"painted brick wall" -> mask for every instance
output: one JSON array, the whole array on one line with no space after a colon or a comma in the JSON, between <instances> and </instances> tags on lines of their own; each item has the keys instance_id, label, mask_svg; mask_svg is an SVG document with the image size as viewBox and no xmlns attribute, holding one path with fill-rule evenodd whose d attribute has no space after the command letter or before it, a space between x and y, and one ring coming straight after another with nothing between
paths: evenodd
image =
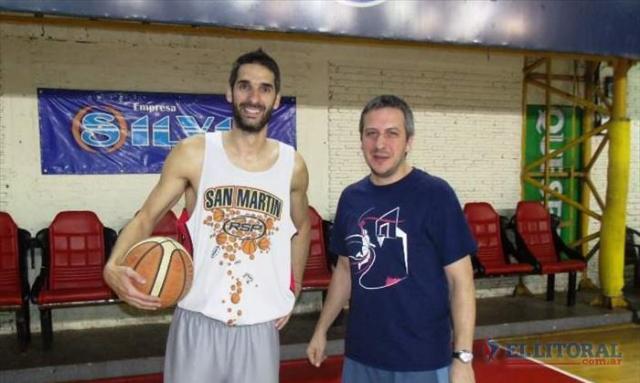
<instances>
[{"instance_id":1,"label":"painted brick wall","mask_svg":"<svg viewBox=\"0 0 640 383\"><path fill-rule=\"evenodd\" d=\"M330 211L334 210L340 193L345 186L355 180L354 176L367 174L359 148L358 120L362 106L375 95L386 93L399 95L409 103L414 112L416 131L413 149L409 157L412 164L447 180L457 192L462 203L474 200L490 201L497 209L512 208L519 194L520 110L521 60L510 57L497 57L488 59L481 55L470 55L464 61L456 56L445 56L417 61L413 67L397 68L385 61L383 53L377 61L372 60L360 65L350 62L330 62L329 71L330 168Z\"/></svg>"}]
</instances>

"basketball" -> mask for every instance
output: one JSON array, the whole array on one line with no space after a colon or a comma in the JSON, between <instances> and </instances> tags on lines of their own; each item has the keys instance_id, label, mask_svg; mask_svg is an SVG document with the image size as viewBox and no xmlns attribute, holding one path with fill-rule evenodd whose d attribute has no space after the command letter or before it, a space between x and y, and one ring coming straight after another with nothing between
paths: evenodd
<instances>
[{"instance_id":1,"label":"basketball","mask_svg":"<svg viewBox=\"0 0 640 383\"><path fill-rule=\"evenodd\" d=\"M128 266L132 268L147 280L145 284L134 282L135 287L144 293L161 298L161 308L173 306L189 291L193 277L193 266L191 257L181 244L175 240L167 237L152 237L139 242L131 247L123 258L121 265Z\"/></svg>"}]
</instances>

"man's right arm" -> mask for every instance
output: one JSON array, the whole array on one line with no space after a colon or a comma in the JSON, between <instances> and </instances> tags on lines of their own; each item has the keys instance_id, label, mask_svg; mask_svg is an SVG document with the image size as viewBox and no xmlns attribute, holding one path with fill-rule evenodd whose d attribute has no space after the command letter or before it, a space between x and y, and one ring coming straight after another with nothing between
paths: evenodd
<instances>
[{"instance_id":1,"label":"man's right arm","mask_svg":"<svg viewBox=\"0 0 640 383\"><path fill-rule=\"evenodd\" d=\"M349 300L351 293L351 285L350 262L348 257L340 256L332 276L326 300L324 303L322 311L311 340L307 350L307 355L309 360L314 366L319 367L326 357L325 353L327 332L330 326Z\"/></svg>"},{"instance_id":2,"label":"man's right arm","mask_svg":"<svg viewBox=\"0 0 640 383\"><path fill-rule=\"evenodd\" d=\"M200 144L195 137L181 142L173 149L165 161L160 179L151 192L140 210L121 232L103 272L104 279L107 283L122 300L131 305L143 309L155 309L159 307L159 298L142 293L132 284L134 280L144 284L144 279L130 267L120 266L120 260L130 247L149 236L158 221L179 199L189 184L190 174L194 168L199 169L197 161L202 161L198 155Z\"/></svg>"}]
</instances>

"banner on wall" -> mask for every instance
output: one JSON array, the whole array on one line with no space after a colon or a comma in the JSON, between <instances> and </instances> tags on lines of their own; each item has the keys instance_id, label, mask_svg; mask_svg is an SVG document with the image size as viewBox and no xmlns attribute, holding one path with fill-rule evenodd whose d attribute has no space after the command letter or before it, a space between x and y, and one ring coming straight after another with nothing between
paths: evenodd
<instances>
[{"instance_id":1,"label":"banner on wall","mask_svg":"<svg viewBox=\"0 0 640 383\"><path fill-rule=\"evenodd\" d=\"M38 89L38 103L40 132L41 166L43 174L100 174L159 173L170 150L181 139L206 132L230 130L233 110L223 95L104 91L63 90L59 89ZM282 97L280 107L274 111L269 124L268 136L296 147L296 100L292 97Z\"/></svg>"},{"instance_id":2,"label":"banner on wall","mask_svg":"<svg viewBox=\"0 0 640 383\"><path fill-rule=\"evenodd\" d=\"M561 148L581 135L582 129L582 110L568 106L552 106L550 110L551 116L551 124L549 132L549 150L551 151ZM536 161L545 154L545 141L546 121L544 105L527 105L527 120L525 158L526 164ZM570 243L578 239L579 210L556 198L550 197L548 203L549 211L561 218L564 224L561 230L561 236L565 242ZM569 174L583 169L581 147L577 146L550 160L550 167L552 171ZM550 177L549 187L575 201L579 201L580 195L580 183L576 177ZM545 194L539 189L525 182L524 192L525 200L542 201ZM544 165L540 165L539 171L544 173ZM544 183L544 177L537 177L540 182Z\"/></svg>"}]
</instances>

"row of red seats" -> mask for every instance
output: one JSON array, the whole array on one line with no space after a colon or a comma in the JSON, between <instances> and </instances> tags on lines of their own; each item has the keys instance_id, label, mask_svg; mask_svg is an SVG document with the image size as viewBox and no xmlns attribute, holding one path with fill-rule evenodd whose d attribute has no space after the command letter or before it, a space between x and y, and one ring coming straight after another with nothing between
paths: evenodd
<instances>
[{"instance_id":1,"label":"row of red seats","mask_svg":"<svg viewBox=\"0 0 640 383\"><path fill-rule=\"evenodd\" d=\"M27 277L27 257L30 249L32 250L30 233L24 229L20 229L9 214L0 211L0 311L14 311L18 339L22 348L26 347L30 340L29 285Z\"/></svg>"},{"instance_id":2,"label":"row of red seats","mask_svg":"<svg viewBox=\"0 0 640 383\"><path fill-rule=\"evenodd\" d=\"M88 211L65 211L57 214L49 227L38 232L35 239L25 230L19 228L8 213L0 212L0 310L15 310L18 338L22 347L26 347L30 339L29 322L29 300L39 308L43 343L45 348L50 348L53 338L51 310L65 307L117 303L118 299L102 278L102 270L117 238L117 233L112 229L104 226L95 213ZM323 220L314 208L309 207L309 215L312 222L310 255L303 283L303 290L327 289L331 276L327 260ZM179 221L173 212L169 211L156 226L152 235L171 237L180 241L189 249L190 243L180 222L187 222L184 214ZM37 247L42 248L42 269L30 289L27 278L27 254Z\"/></svg>"},{"instance_id":3,"label":"row of red seats","mask_svg":"<svg viewBox=\"0 0 640 383\"><path fill-rule=\"evenodd\" d=\"M561 273L569 273L569 281L567 299L567 306L575 305L576 293L576 272L585 270L586 264L585 259L575 250L567 246L557 234L548 211L541 203L533 201L520 201L517 205L516 211L511 223L515 237L515 247L506 237L506 231L509 224L486 202L467 203L464 207L465 216L478 245L478 250L474 258L474 262L477 276L486 277L532 274L547 275L547 284L546 299L550 301L554 299L555 275ZM566 259L562 258L561 253L566 255ZM512 262L512 257L517 262Z\"/></svg>"}]
</instances>

